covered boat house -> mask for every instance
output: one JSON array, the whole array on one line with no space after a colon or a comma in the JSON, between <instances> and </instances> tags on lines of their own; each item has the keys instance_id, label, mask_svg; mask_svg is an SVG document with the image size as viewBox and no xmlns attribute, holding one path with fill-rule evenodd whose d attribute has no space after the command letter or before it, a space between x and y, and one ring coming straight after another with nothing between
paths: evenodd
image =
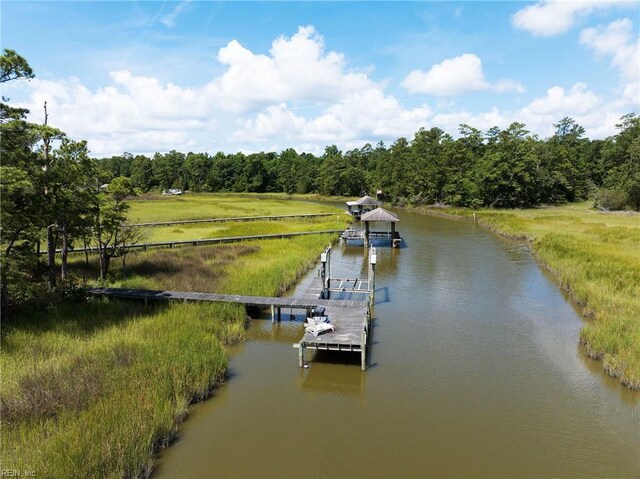
<instances>
[{"instance_id":1,"label":"covered boat house","mask_svg":"<svg viewBox=\"0 0 640 479\"><path fill-rule=\"evenodd\" d=\"M365 248L369 246L371 241L375 239L390 239L391 245L395 248L400 246L402 239L396 229L396 224L400 219L393 213L382 208L376 208L361 215L360 220L364 225L364 229L356 229L350 228L342 234L342 239L346 241L351 240L363 240ZM370 223L388 223L389 227L386 231L378 230L373 230Z\"/></svg>"},{"instance_id":2,"label":"covered boat house","mask_svg":"<svg viewBox=\"0 0 640 479\"><path fill-rule=\"evenodd\" d=\"M355 201L346 202L347 206L347 213L355 217L356 219L360 219L363 214L373 210L379 207L380 203L376 200L369 196L364 196L359 199Z\"/></svg>"}]
</instances>

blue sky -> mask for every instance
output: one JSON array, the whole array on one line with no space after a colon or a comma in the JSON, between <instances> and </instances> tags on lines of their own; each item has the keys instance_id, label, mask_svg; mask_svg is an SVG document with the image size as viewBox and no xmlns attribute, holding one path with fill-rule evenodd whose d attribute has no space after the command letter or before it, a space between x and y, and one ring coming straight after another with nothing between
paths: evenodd
<instances>
[{"instance_id":1,"label":"blue sky","mask_svg":"<svg viewBox=\"0 0 640 479\"><path fill-rule=\"evenodd\" d=\"M392 142L399 136L411 137L418 128L437 126L454 135L462 122L483 130L520 121L542 137L552 134L553 123L565 116L574 117L594 139L615 133L615 123L622 114L640 111L638 34L639 2L567 1L550 0L538 2L188 2L1 2L2 47L14 49L29 61L38 78L3 85L3 93L14 104L31 108L31 121L42 121L42 103L47 100L51 122L76 139L87 139L94 156L106 156L123 152L148 153L172 150L217 152L279 150L289 147L317 153L333 142L345 150L369 143Z\"/></svg>"}]
</instances>

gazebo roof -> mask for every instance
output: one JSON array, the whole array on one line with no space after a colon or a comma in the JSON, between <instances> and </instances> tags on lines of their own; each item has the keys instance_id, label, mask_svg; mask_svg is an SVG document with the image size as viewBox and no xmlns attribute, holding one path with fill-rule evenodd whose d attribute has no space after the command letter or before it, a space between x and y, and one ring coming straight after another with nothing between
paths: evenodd
<instances>
[{"instance_id":1,"label":"gazebo roof","mask_svg":"<svg viewBox=\"0 0 640 479\"><path fill-rule=\"evenodd\" d=\"M373 210L366 213L361 216L361 221L368 222L378 221L381 222L398 222L399 218L394 214L382 208L377 208Z\"/></svg>"},{"instance_id":2,"label":"gazebo roof","mask_svg":"<svg viewBox=\"0 0 640 479\"><path fill-rule=\"evenodd\" d=\"M359 199L355 201L346 202L348 206L365 205L379 205L380 203L371 197L369 196L364 196Z\"/></svg>"}]
</instances>

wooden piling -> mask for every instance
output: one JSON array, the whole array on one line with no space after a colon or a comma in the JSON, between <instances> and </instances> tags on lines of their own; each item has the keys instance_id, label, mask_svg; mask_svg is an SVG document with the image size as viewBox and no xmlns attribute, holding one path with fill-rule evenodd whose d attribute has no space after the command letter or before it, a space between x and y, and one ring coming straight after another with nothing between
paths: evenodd
<instances>
[{"instance_id":1,"label":"wooden piling","mask_svg":"<svg viewBox=\"0 0 640 479\"><path fill-rule=\"evenodd\" d=\"M367 359L366 355L367 343L367 337L366 326L363 330L362 334L361 345L361 370L364 371L366 370L366 364Z\"/></svg>"},{"instance_id":2,"label":"wooden piling","mask_svg":"<svg viewBox=\"0 0 640 479\"><path fill-rule=\"evenodd\" d=\"M299 367L304 367L304 363L305 357L304 358L305 352L305 344L304 342L300 342L299 345Z\"/></svg>"}]
</instances>

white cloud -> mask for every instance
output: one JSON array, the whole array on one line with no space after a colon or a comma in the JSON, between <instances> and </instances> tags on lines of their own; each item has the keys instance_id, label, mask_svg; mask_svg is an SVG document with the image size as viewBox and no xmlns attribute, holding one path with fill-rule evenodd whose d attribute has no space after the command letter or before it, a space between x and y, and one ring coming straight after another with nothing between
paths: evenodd
<instances>
[{"instance_id":1,"label":"white cloud","mask_svg":"<svg viewBox=\"0 0 640 479\"><path fill-rule=\"evenodd\" d=\"M465 110L456 110L452 108L445 112L436 113L430 120L430 124L437 126L451 133L456 133L459 124L465 123L485 131L493 126L504 128L516 121L526 124L526 129L543 137L551 136L554 132L553 124L566 116L571 117L586 130L586 135L592 138L602 138L616 133L615 125L625 111L617 108L616 102L606 102L588 89L587 85L583 83L577 83L567 90L559 86L555 86L548 89L545 96L533 99L529 104L518 110L501 110L495 107L488 111L475 114Z\"/></svg>"},{"instance_id":2,"label":"white cloud","mask_svg":"<svg viewBox=\"0 0 640 479\"><path fill-rule=\"evenodd\" d=\"M288 109L285 103L268 107L265 112L261 112L254 118L243 121L243 128L234 133L234 138L241 141L269 141L273 138L279 137L288 140L295 139L301 133L305 123L305 119L295 115L292 111Z\"/></svg>"},{"instance_id":3,"label":"white cloud","mask_svg":"<svg viewBox=\"0 0 640 479\"><path fill-rule=\"evenodd\" d=\"M640 108L640 81L636 81L627 84L623 90L622 101L624 105L629 105L633 106L637 109Z\"/></svg>"},{"instance_id":4,"label":"white cloud","mask_svg":"<svg viewBox=\"0 0 640 479\"><path fill-rule=\"evenodd\" d=\"M514 91L520 93L525 92L525 87L520 83L511 79L503 79L494 84L487 82L483 71L481 59L475 54L466 53L457 57L445 60L439 64L433 65L428 72L413 69L400 85L412 93L424 93L439 96L451 96L471 91L481 91L490 89L497 92L503 92Z\"/></svg>"},{"instance_id":5,"label":"white cloud","mask_svg":"<svg viewBox=\"0 0 640 479\"><path fill-rule=\"evenodd\" d=\"M640 40L637 36L633 34L633 26L632 21L626 18L611 22L607 27L601 26L582 30L580 37L580 42L588 46L594 50L598 56L610 56L612 66L620 71L623 78L630 81L637 80L640 76Z\"/></svg>"},{"instance_id":6,"label":"white cloud","mask_svg":"<svg viewBox=\"0 0 640 479\"><path fill-rule=\"evenodd\" d=\"M432 107L423 103L407 107L386 91L386 83L373 81L366 73L349 71L343 54L325 51L322 39L312 27L302 27L290 38L282 36L274 40L267 54L253 52L234 40L217 52L225 71L204 84L188 87L123 70L111 71L102 87L89 88L77 78L53 81L37 78L27 82L12 82L8 89L24 92L23 101L15 105L32 109L31 121L42 122L42 103L47 100L51 123L73 138L87 139L94 156L109 156L127 151L146 154L174 149L185 151L258 151L276 145L320 153L326 144L337 143L342 149L360 147L365 143L390 142L401 136L411 137L421 127L439 126L453 135L461 122L485 130L495 125L505 127L513 121L524 121L532 131L545 135L552 133L552 124L565 116L572 116L596 137L614 133L613 126L624 110L620 105L609 103L580 83L568 89L556 85L520 110L507 111L496 108L478 112L460 110L454 97L445 97ZM416 89L442 95L467 90L470 84L475 90L523 92L524 86L513 80L505 79L492 83L485 79L480 59L472 53L441 62L426 73L418 72ZM602 54L615 57L614 47L626 44L611 40L613 33L625 31L623 25L612 29L604 28L585 35L585 40ZM623 94L627 101L637 100L638 83L628 82ZM404 83L412 85L408 76Z\"/></svg>"},{"instance_id":7,"label":"white cloud","mask_svg":"<svg viewBox=\"0 0 640 479\"><path fill-rule=\"evenodd\" d=\"M491 86L491 89L498 92L506 92L513 91L519 93L523 93L527 90L521 83L511 79L502 79Z\"/></svg>"},{"instance_id":8,"label":"white cloud","mask_svg":"<svg viewBox=\"0 0 640 479\"><path fill-rule=\"evenodd\" d=\"M335 52L325 52L323 38L317 34L312 26L300 27L290 39L282 36L273 41L270 55L254 54L234 40L218 52L218 60L227 67L226 72L207 87L215 93L224 108L234 111L241 111L273 102L288 102L294 100L300 100L322 102L333 101L348 93L369 87L374 83L363 73L346 71L343 55Z\"/></svg>"},{"instance_id":9,"label":"white cloud","mask_svg":"<svg viewBox=\"0 0 640 479\"><path fill-rule=\"evenodd\" d=\"M622 104L632 106L636 108L640 107L640 38L633 33L633 26L632 21L626 18L611 22L606 27L601 25L596 27L582 30L579 41L593 50L598 57L609 57L613 68L618 71L623 82L621 100Z\"/></svg>"},{"instance_id":10,"label":"white cloud","mask_svg":"<svg viewBox=\"0 0 640 479\"><path fill-rule=\"evenodd\" d=\"M426 105L409 110L404 108L394 97L384 94L380 88L370 88L363 91L351 94L320 112L317 116L305 118L294 114L285 104L269 107L251 119L243 122L242 128L234 133L234 139L246 141L268 141L273 137L284 138L289 141L300 141L306 144L352 143L360 141L395 139L399 136L410 136L421 126L425 125L431 115L431 109Z\"/></svg>"},{"instance_id":11,"label":"white cloud","mask_svg":"<svg viewBox=\"0 0 640 479\"><path fill-rule=\"evenodd\" d=\"M544 136L549 136L553 134L554 130L553 124L565 116L573 118L576 122L585 128L587 136L594 138L602 138L616 133L615 125L624 112L618 109L618 102L606 102L600 97L588 89L586 83L576 83L567 91L558 85L548 89L545 96L535 99L517 113L519 121L526 123L528 128Z\"/></svg>"},{"instance_id":12,"label":"white cloud","mask_svg":"<svg viewBox=\"0 0 640 479\"><path fill-rule=\"evenodd\" d=\"M480 58L474 54L467 53L460 56L445 60L441 63L432 66L428 72L417 70L411 71L401 85L411 93L425 93L440 96L456 95L468 91L486 90L489 86L485 79Z\"/></svg>"},{"instance_id":13,"label":"white cloud","mask_svg":"<svg viewBox=\"0 0 640 479\"><path fill-rule=\"evenodd\" d=\"M370 88L363 91L350 94L342 101L330 107L318 117L308 122L304 130L303 140L330 141L331 137L346 139L344 140L368 137L388 139L411 134L426 122L431 113L429 107L425 105L409 110L405 109L394 97L384 94L379 88Z\"/></svg>"},{"instance_id":14,"label":"white cloud","mask_svg":"<svg viewBox=\"0 0 640 479\"><path fill-rule=\"evenodd\" d=\"M545 0L517 11L511 18L513 26L539 36L554 36L568 31L578 19L596 10L609 8L618 5L635 5L633 1L615 1L589 0L585 1L571 0Z\"/></svg>"},{"instance_id":15,"label":"white cloud","mask_svg":"<svg viewBox=\"0 0 640 479\"><path fill-rule=\"evenodd\" d=\"M547 96L533 100L528 106L523 109L523 113L538 115L551 115L555 117L576 115L583 114L590 111L600 103L601 99L592 92L587 89L587 85L583 83L576 83L567 93L563 87L555 86L547 90Z\"/></svg>"}]
</instances>

